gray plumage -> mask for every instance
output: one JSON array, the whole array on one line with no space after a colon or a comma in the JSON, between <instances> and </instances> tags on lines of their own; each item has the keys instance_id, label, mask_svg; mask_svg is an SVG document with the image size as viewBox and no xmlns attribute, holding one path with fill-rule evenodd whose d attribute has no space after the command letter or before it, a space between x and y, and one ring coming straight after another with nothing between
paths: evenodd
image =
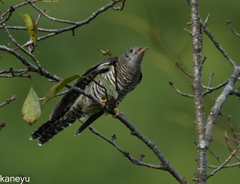
<instances>
[{"instance_id":1,"label":"gray plumage","mask_svg":"<svg viewBox=\"0 0 240 184\"><path fill-rule=\"evenodd\" d=\"M141 82L142 76L141 69L140 65L145 52L148 48L139 47L135 46L136 47L130 47L123 55L119 57L115 57L106 59L95 65L86 71L82 76L87 76L89 75L96 78L100 75L102 77L110 81L117 91L119 96L115 100L108 92L106 98L106 90L97 84L96 82L102 83L99 81L90 81L84 85L85 80L81 78L76 82L75 86L85 89L86 92L90 93L97 98L103 100L107 99L110 107L117 107L128 93L137 87L137 85ZM75 135L81 134L88 126L101 116L104 112L103 108L92 104L93 104L92 100L85 96L72 91L65 94L56 107L52 113L50 119L45 123L38 128L30 137L31 140L39 138L39 145L45 144L61 131L73 123L78 119L88 118L78 130ZM100 70L106 70L104 72L96 76L93 74ZM110 64L115 61L115 65ZM116 80L116 75L117 77L117 83Z\"/></svg>"}]
</instances>

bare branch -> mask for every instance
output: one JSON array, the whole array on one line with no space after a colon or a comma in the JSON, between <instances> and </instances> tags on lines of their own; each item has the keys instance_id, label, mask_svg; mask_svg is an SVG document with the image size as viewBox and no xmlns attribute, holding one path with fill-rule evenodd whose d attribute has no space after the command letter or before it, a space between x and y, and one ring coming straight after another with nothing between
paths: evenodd
<instances>
[{"instance_id":1,"label":"bare branch","mask_svg":"<svg viewBox=\"0 0 240 184\"><path fill-rule=\"evenodd\" d=\"M85 20L74 23L72 26L60 29L59 28L57 32L54 32L44 36L38 38L38 42L45 39L56 35L66 31L73 31L77 28L82 26L86 24L88 24L93 20L100 14L112 7L117 3L120 2L124 2L123 4L124 6L124 4L126 0L111 0L113 1L109 1L108 4L103 7L98 9L97 11L93 12L91 16L90 16L86 19ZM33 44L33 41L30 41L23 45L23 47L25 47ZM123 6L119 9L117 7L116 10L122 10Z\"/></svg>"},{"instance_id":2,"label":"bare branch","mask_svg":"<svg viewBox=\"0 0 240 184\"><path fill-rule=\"evenodd\" d=\"M224 138L230 152L232 155L233 150L232 145L231 147L230 141L227 135L227 133L225 130L225 134Z\"/></svg>"},{"instance_id":3,"label":"bare branch","mask_svg":"<svg viewBox=\"0 0 240 184\"><path fill-rule=\"evenodd\" d=\"M229 164L222 167L223 168L229 168L233 167L240 166L240 162L232 164ZM207 165L207 167L215 169L216 169L220 166Z\"/></svg>"},{"instance_id":4,"label":"bare branch","mask_svg":"<svg viewBox=\"0 0 240 184\"><path fill-rule=\"evenodd\" d=\"M212 81L212 80L214 73L213 71L210 75L210 77L208 86L210 89Z\"/></svg>"},{"instance_id":5,"label":"bare branch","mask_svg":"<svg viewBox=\"0 0 240 184\"><path fill-rule=\"evenodd\" d=\"M5 127L6 125L5 121L4 123L3 121L0 125L0 132L1 130L1 129Z\"/></svg>"},{"instance_id":6,"label":"bare branch","mask_svg":"<svg viewBox=\"0 0 240 184\"><path fill-rule=\"evenodd\" d=\"M202 89L203 88L208 90L204 92L203 95L204 96L209 93L210 93L215 90L219 89L225 85L227 84L228 80L222 83L215 87L210 87L209 84L211 85L212 79L214 72L212 74L211 72L210 79L208 86L209 87L202 85ZM177 67L183 71L186 75L192 78L193 78L193 75L188 72L187 70L182 67L182 65L180 65L177 61L175 64L176 68Z\"/></svg>"},{"instance_id":7,"label":"bare branch","mask_svg":"<svg viewBox=\"0 0 240 184\"><path fill-rule=\"evenodd\" d=\"M202 95L204 96L212 92L213 91L217 90L221 88L227 84L229 80L228 80L224 82L223 83L218 85L219 86L213 87L205 87L204 85L205 90L206 89L208 90L204 91Z\"/></svg>"},{"instance_id":8,"label":"bare branch","mask_svg":"<svg viewBox=\"0 0 240 184\"><path fill-rule=\"evenodd\" d=\"M220 163L224 163L223 162L216 153L214 153L208 146L208 150Z\"/></svg>"},{"instance_id":9,"label":"bare branch","mask_svg":"<svg viewBox=\"0 0 240 184\"><path fill-rule=\"evenodd\" d=\"M231 24L231 21L229 19L226 23L230 28L235 35L239 37L240 37L240 34L235 31Z\"/></svg>"},{"instance_id":10,"label":"bare branch","mask_svg":"<svg viewBox=\"0 0 240 184\"><path fill-rule=\"evenodd\" d=\"M229 121L231 130L234 138L234 141L238 144L240 144L240 142L237 138L235 130L233 126L232 119L232 117L230 116L228 116Z\"/></svg>"},{"instance_id":11,"label":"bare branch","mask_svg":"<svg viewBox=\"0 0 240 184\"><path fill-rule=\"evenodd\" d=\"M202 26L204 31L212 41L218 50L222 53L224 57L226 57L232 66L234 67L238 66L236 64L228 54L221 46L216 40L207 27L207 26L206 24L202 24L202 20L201 22Z\"/></svg>"},{"instance_id":12,"label":"bare branch","mask_svg":"<svg viewBox=\"0 0 240 184\"><path fill-rule=\"evenodd\" d=\"M3 13L2 13L0 17L2 17L0 19L1 19L7 15L8 13L12 11L13 8L14 10L18 8L23 6L28 5L28 2L24 2L22 3L21 3L17 5L11 7ZM31 3L35 3L39 1L40 0L32 0Z\"/></svg>"},{"instance_id":13,"label":"bare branch","mask_svg":"<svg viewBox=\"0 0 240 184\"><path fill-rule=\"evenodd\" d=\"M2 23L2 25L7 35L14 43L18 48L26 54L31 57L36 64L39 70L40 74L42 73L42 68L39 62L35 56L30 52L22 47L12 36L9 31L6 27L4 23Z\"/></svg>"},{"instance_id":14,"label":"bare branch","mask_svg":"<svg viewBox=\"0 0 240 184\"><path fill-rule=\"evenodd\" d=\"M177 89L175 85L170 81L169 83L177 93L183 96L191 98L194 98L194 95L192 95L184 93Z\"/></svg>"},{"instance_id":15,"label":"bare branch","mask_svg":"<svg viewBox=\"0 0 240 184\"><path fill-rule=\"evenodd\" d=\"M227 159L219 166L211 173L206 177L209 178L215 174L217 172L223 168L231 159L236 152L240 147L240 145L237 146L237 147Z\"/></svg>"},{"instance_id":16,"label":"bare branch","mask_svg":"<svg viewBox=\"0 0 240 184\"><path fill-rule=\"evenodd\" d=\"M75 25L78 23L76 22L75 22L67 20L63 20L52 17L48 15L42 10L32 3L30 3L32 2L28 0L28 3L41 14L47 18L47 19L58 22L63 23L71 24Z\"/></svg>"},{"instance_id":17,"label":"bare branch","mask_svg":"<svg viewBox=\"0 0 240 184\"><path fill-rule=\"evenodd\" d=\"M16 99L16 96L14 94L12 97L1 104L0 103L0 107L2 107L8 104L12 101Z\"/></svg>"},{"instance_id":18,"label":"bare branch","mask_svg":"<svg viewBox=\"0 0 240 184\"><path fill-rule=\"evenodd\" d=\"M29 70L27 69L13 70L12 66L10 69L11 70L6 70L0 71L0 76L2 78L6 78L21 77L25 77L29 78L33 77L31 75L31 73L27 75L23 75L26 74ZM4 73L11 73L11 75L1 75L2 74ZM15 74L18 73L20 74Z\"/></svg>"},{"instance_id":19,"label":"bare branch","mask_svg":"<svg viewBox=\"0 0 240 184\"><path fill-rule=\"evenodd\" d=\"M119 11L123 10L123 9L125 5L126 0L122 0L122 6L120 7L115 8L114 5L112 8L115 10L121 10Z\"/></svg>"},{"instance_id":20,"label":"bare branch","mask_svg":"<svg viewBox=\"0 0 240 184\"><path fill-rule=\"evenodd\" d=\"M206 127L206 137L207 143L212 140L212 138L211 133L216 120L218 116L221 112L221 109L228 96L233 93L233 87L237 79L240 74L240 67L236 67L234 72L230 78L227 84L223 90L220 96L216 99L215 103L216 104L212 107L211 112L207 119Z\"/></svg>"},{"instance_id":21,"label":"bare branch","mask_svg":"<svg viewBox=\"0 0 240 184\"><path fill-rule=\"evenodd\" d=\"M193 78L193 75L188 72L187 70L182 67L182 65L177 62L175 62L175 66L182 70L186 75L192 78Z\"/></svg>"},{"instance_id":22,"label":"bare branch","mask_svg":"<svg viewBox=\"0 0 240 184\"><path fill-rule=\"evenodd\" d=\"M157 157L162 163L162 167L167 171L177 180L181 183L183 183L187 184L187 181L174 169L166 159L162 153L160 151L154 142L151 141L135 127L128 121L124 115L120 113L116 118L120 120L126 126L131 130L131 135L135 135L136 136L146 144L154 153ZM104 107L105 110L106 108L107 112L113 115L115 115L115 111L112 109L108 109L108 107L106 104Z\"/></svg>"},{"instance_id":23,"label":"bare branch","mask_svg":"<svg viewBox=\"0 0 240 184\"><path fill-rule=\"evenodd\" d=\"M202 36L200 16L199 9L199 4L198 0L190 0L191 17L192 27L192 44L193 66L193 81L192 86L194 95L194 99L196 119L197 139L198 137L197 144L197 172L195 175L196 180L197 180L196 184L205 183L206 181L206 174L207 170L206 166L207 160L207 149L208 145L205 144L205 132L204 134L205 126L205 119L203 99L202 90Z\"/></svg>"},{"instance_id":24,"label":"bare branch","mask_svg":"<svg viewBox=\"0 0 240 184\"><path fill-rule=\"evenodd\" d=\"M185 28L182 29L187 32L188 32L190 36L192 36L192 32L189 30Z\"/></svg>"},{"instance_id":25,"label":"bare branch","mask_svg":"<svg viewBox=\"0 0 240 184\"><path fill-rule=\"evenodd\" d=\"M204 27L206 27L209 19L211 15L210 16L210 12L202 25Z\"/></svg>"},{"instance_id":26,"label":"bare branch","mask_svg":"<svg viewBox=\"0 0 240 184\"><path fill-rule=\"evenodd\" d=\"M92 126L89 126L89 128L91 131L91 132L100 137L112 145L126 157L133 163L137 165L149 167L149 168L160 169L165 170L163 169L165 168L160 165L155 165L147 163L141 162L142 161L133 157L127 152L122 149L116 144L111 140L107 138L94 129Z\"/></svg>"},{"instance_id":27,"label":"bare branch","mask_svg":"<svg viewBox=\"0 0 240 184\"><path fill-rule=\"evenodd\" d=\"M38 28L36 29L40 32L47 32L54 33L59 31L56 29L50 29ZM7 29L22 30L27 30L27 27L15 26L6 26ZM0 26L0 29L3 29L3 26Z\"/></svg>"}]
</instances>

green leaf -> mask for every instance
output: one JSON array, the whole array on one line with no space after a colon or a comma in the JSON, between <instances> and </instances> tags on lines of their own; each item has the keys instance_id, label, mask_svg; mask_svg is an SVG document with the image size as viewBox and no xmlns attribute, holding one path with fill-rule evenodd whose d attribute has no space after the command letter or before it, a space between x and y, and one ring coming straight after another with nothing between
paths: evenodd
<instances>
[{"instance_id":1,"label":"green leaf","mask_svg":"<svg viewBox=\"0 0 240 184\"><path fill-rule=\"evenodd\" d=\"M37 95L32 86L31 84L31 87L26 99L23 105L22 111L23 119L30 125L31 125L35 122L36 122L39 117L40 117L41 113L41 109L38 96Z\"/></svg>"},{"instance_id":2,"label":"green leaf","mask_svg":"<svg viewBox=\"0 0 240 184\"><path fill-rule=\"evenodd\" d=\"M33 19L31 19L31 17L27 14L20 14L23 18L26 24L26 26L31 37L35 45L37 45L37 35L38 31L37 29L37 25Z\"/></svg>"},{"instance_id":3,"label":"green leaf","mask_svg":"<svg viewBox=\"0 0 240 184\"><path fill-rule=\"evenodd\" d=\"M108 80L100 76L99 75L97 79L99 79L107 91L108 91L109 95L110 95L116 99L117 99L118 95L118 93L112 83Z\"/></svg>"},{"instance_id":4,"label":"green leaf","mask_svg":"<svg viewBox=\"0 0 240 184\"><path fill-rule=\"evenodd\" d=\"M60 92L62 88L64 88L67 84L80 77L79 75L74 75L61 81L54 84L52 88L50 89L45 98L42 104L42 107L50 100L59 92Z\"/></svg>"},{"instance_id":5,"label":"green leaf","mask_svg":"<svg viewBox=\"0 0 240 184\"><path fill-rule=\"evenodd\" d=\"M113 53L114 52L113 49L109 49L106 51L102 50L98 48L96 49L101 52L102 52L102 54L103 56L108 55L111 57L111 56Z\"/></svg>"},{"instance_id":6,"label":"green leaf","mask_svg":"<svg viewBox=\"0 0 240 184\"><path fill-rule=\"evenodd\" d=\"M4 0L0 0L3 4L4 4Z\"/></svg>"}]
</instances>

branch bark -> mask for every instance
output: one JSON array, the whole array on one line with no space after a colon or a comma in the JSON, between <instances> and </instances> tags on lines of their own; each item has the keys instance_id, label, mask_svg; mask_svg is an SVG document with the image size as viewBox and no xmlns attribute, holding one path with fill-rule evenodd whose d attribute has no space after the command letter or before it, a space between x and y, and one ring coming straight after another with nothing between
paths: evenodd
<instances>
[{"instance_id":1,"label":"branch bark","mask_svg":"<svg viewBox=\"0 0 240 184\"><path fill-rule=\"evenodd\" d=\"M202 90L202 34L201 29L199 9L199 5L198 0L190 0L189 3L190 3L191 13L191 21L192 29L191 33L192 39L193 66L193 82L192 86L194 95L195 110L196 116L196 124L198 141L197 142L197 172L195 175L195 180L197 184L202 184L206 183L207 178L206 170L207 172L207 146L205 142L205 119L203 99Z\"/></svg>"}]
</instances>

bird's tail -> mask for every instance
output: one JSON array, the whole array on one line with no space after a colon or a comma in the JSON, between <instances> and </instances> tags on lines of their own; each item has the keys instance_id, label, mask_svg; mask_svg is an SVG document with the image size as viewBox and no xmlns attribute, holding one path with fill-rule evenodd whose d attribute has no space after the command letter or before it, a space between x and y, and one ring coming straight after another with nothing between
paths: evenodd
<instances>
[{"instance_id":1,"label":"bird's tail","mask_svg":"<svg viewBox=\"0 0 240 184\"><path fill-rule=\"evenodd\" d=\"M63 130L76 121L76 119L68 118L64 117L59 119L54 121L55 120L49 120L42 125L34 132L32 134L30 137L31 140L39 138L38 144L41 146L46 143L50 140L56 135Z\"/></svg>"}]
</instances>

